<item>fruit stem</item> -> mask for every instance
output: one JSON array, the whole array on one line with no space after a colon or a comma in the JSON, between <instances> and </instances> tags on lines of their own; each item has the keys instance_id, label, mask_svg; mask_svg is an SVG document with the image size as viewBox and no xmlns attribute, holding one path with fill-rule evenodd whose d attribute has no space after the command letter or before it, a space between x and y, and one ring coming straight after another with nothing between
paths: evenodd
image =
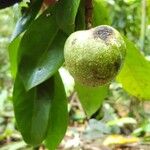
<instances>
[{"instance_id":1,"label":"fruit stem","mask_svg":"<svg viewBox=\"0 0 150 150\"><path fill-rule=\"evenodd\" d=\"M86 29L90 29L92 26L92 15L93 7L92 0L85 0L85 19Z\"/></svg>"}]
</instances>

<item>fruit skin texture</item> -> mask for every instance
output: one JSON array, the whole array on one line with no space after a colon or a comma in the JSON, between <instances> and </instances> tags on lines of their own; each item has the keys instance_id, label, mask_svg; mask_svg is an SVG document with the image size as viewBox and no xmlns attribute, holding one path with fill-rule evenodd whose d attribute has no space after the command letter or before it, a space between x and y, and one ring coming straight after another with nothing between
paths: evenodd
<instances>
[{"instance_id":1,"label":"fruit skin texture","mask_svg":"<svg viewBox=\"0 0 150 150\"><path fill-rule=\"evenodd\" d=\"M64 48L64 52L65 64L67 68L76 81L84 85L89 86L99 86L104 85L110 82L115 78L121 67L123 63L125 57L126 51L126 46L124 41L122 37L119 32L115 29L109 26L105 25L101 25L101 26L96 27L89 30L82 31L78 31L71 34L66 41Z\"/></svg>"}]
</instances>

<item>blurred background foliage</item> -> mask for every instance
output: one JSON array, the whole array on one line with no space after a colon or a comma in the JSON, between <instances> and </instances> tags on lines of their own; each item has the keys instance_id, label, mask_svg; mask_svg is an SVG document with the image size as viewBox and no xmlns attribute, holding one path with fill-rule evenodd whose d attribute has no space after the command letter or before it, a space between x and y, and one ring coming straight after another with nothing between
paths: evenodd
<instances>
[{"instance_id":1,"label":"blurred background foliage","mask_svg":"<svg viewBox=\"0 0 150 150\"><path fill-rule=\"evenodd\" d=\"M86 124L86 128L84 131L83 138L88 139L95 139L103 136L101 135L116 134L133 135L138 137L142 137L144 142L150 142L150 103L146 101L144 102L137 100L137 98L127 94L122 88L120 84L113 82L110 87L109 95L106 99L102 108L94 114L87 126L87 119L78 101L76 94L72 89L72 84L66 84L67 91L67 95L70 102L69 106L70 120L70 127L76 128L82 124L84 127ZM10 70L10 66L7 48L14 28L17 20L20 14L18 6L13 6L15 7L5 9L0 11L0 149L22 149L27 146L21 140L20 133L17 132L14 118L12 102L12 90L13 80L11 76ZM101 23L110 24L117 29L123 34L125 35L139 47L144 55L149 59L150 51L150 8L150 1L148 0L146 2L146 6L143 5L141 0L102 0L100 13L102 19ZM145 11L145 19L143 23L142 22L143 18L142 11ZM72 133L76 138L76 129L73 129ZM143 42L144 46L140 44ZM106 144L109 141L105 141ZM140 30L144 30L143 32Z\"/></svg>"}]
</instances>

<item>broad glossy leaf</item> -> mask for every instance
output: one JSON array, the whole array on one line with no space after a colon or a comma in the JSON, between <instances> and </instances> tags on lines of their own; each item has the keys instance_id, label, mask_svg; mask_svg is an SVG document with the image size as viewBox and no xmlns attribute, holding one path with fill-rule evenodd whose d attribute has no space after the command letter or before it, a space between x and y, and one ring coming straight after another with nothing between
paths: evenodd
<instances>
[{"instance_id":1,"label":"broad glossy leaf","mask_svg":"<svg viewBox=\"0 0 150 150\"><path fill-rule=\"evenodd\" d=\"M11 64L11 71L14 78L15 78L17 71L17 63L18 49L21 38L22 37L19 37L20 34L26 30L28 26L29 26L36 16L38 12L41 7L41 5L43 1L44 0L36 0L32 3L31 4L28 9L18 21L16 25L16 27L13 33L11 40L11 42L8 49L9 49L9 56Z\"/></svg>"},{"instance_id":2,"label":"broad glossy leaf","mask_svg":"<svg viewBox=\"0 0 150 150\"><path fill-rule=\"evenodd\" d=\"M79 97L79 99L83 107L83 108L88 116L89 117L95 113L101 106L103 102L105 97L107 96L108 92L108 86L94 87L89 87L81 85L77 83L76 82L75 88Z\"/></svg>"},{"instance_id":3,"label":"broad glossy leaf","mask_svg":"<svg viewBox=\"0 0 150 150\"><path fill-rule=\"evenodd\" d=\"M17 71L17 67L18 63L17 65L18 61L17 63L17 57L19 45L21 40L21 36L16 37L11 43L10 43L8 48L9 52L9 57L11 65L11 72L13 77L15 78Z\"/></svg>"},{"instance_id":4,"label":"broad glossy leaf","mask_svg":"<svg viewBox=\"0 0 150 150\"><path fill-rule=\"evenodd\" d=\"M133 43L126 39L125 39L127 47L127 56L126 54L125 62L121 71L117 77L117 81L121 83L122 83L123 88L132 95L133 95L139 98L147 100L149 99L150 101L150 62L146 60L142 54L140 52L135 46Z\"/></svg>"},{"instance_id":5,"label":"broad glossy leaf","mask_svg":"<svg viewBox=\"0 0 150 150\"><path fill-rule=\"evenodd\" d=\"M16 38L19 34L26 30L26 29L31 23L36 16L41 7L43 0L35 0L31 3L30 4L29 9L28 7L25 13L24 12L22 16L18 21L16 25L16 27L12 36L12 40Z\"/></svg>"},{"instance_id":6,"label":"broad glossy leaf","mask_svg":"<svg viewBox=\"0 0 150 150\"><path fill-rule=\"evenodd\" d=\"M15 114L16 119L18 128L22 135L24 140L29 144L33 145L37 145L39 144L45 139L48 127L49 119L49 115L51 107L51 103L53 98L54 90L54 85L53 78L50 79L45 82L34 88L33 88L27 92L25 89L23 84L19 76L17 76L15 82L13 96L13 102Z\"/></svg>"},{"instance_id":7,"label":"broad glossy leaf","mask_svg":"<svg viewBox=\"0 0 150 150\"><path fill-rule=\"evenodd\" d=\"M52 101L51 106L49 125L49 129L47 135L46 141L46 145L49 149L50 150L55 150L56 148L59 144L63 138L65 134L67 128L68 122L68 116L67 105L67 101L65 92L63 84L59 74L58 73L54 76L55 86L54 93L54 97Z\"/></svg>"},{"instance_id":8,"label":"broad glossy leaf","mask_svg":"<svg viewBox=\"0 0 150 150\"><path fill-rule=\"evenodd\" d=\"M40 53L36 55L26 56L22 56L22 60L21 60L19 68L20 68L20 72L24 81L26 88L29 89L41 83L53 75L59 68L62 64L64 60L63 51L64 44L66 39L66 34L65 36L62 32L58 32L58 33L55 38L51 45L47 45L49 46L42 52L43 51L39 52ZM25 61L28 60L30 61Z\"/></svg>"},{"instance_id":9,"label":"broad glossy leaf","mask_svg":"<svg viewBox=\"0 0 150 150\"><path fill-rule=\"evenodd\" d=\"M80 3L80 0L60 0L60 2L59 0L57 4L56 2L56 20L59 27L61 29L65 32L69 34L73 32L74 30L75 24L75 20Z\"/></svg>"},{"instance_id":10,"label":"broad glossy leaf","mask_svg":"<svg viewBox=\"0 0 150 150\"><path fill-rule=\"evenodd\" d=\"M109 15L108 10L107 8L106 10L106 2L103 0L95 0L91 1L93 2L93 26L96 26L105 24L109 24L109 18L108 13Z\"/></svg>"},{"instance_id":11,"label":"broad glossy leaf","mask_svg":"<svg viewBox=\"0 0 150 150\"><path fill-rule=\"evenodd\" d=\"M26 88L26 89L30 89L35 86L43 82L44 81L54 73L60 66L63 60L62 52L62 48L65 40L65 36L63 34L59 33L58 32L58 27L55 21L55 19L52 8L43 13L36 21L35 20L32 24L28 29L24 35L21 41L19 49L19 57L20 61L19 66L19 72ZM56 36L57 32L59 34Z\"/></svg>"}]
</instances>

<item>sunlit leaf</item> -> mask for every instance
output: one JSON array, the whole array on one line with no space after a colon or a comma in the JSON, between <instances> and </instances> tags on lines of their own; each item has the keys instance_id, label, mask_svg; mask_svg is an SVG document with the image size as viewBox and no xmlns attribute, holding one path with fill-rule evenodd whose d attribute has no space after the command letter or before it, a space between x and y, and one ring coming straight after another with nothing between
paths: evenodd
<instances>
[{"instance_id":1,"label":"sunlit leaf","mask_svg":"<svg viewBox=\"0 0 150 150\"><path fill-rule=\"evenodd\" d=\"M17 65L18 61L17 63L17 57L19 45L21 40L21 36L19 36L16 38L10 43L8 48L9 52L9 57L11 65L11 72L13 77L15 78L17 71L17 67L18 63Z\"/></svg>"},{"instance_id":2,"label":"sunlit leaf","mask_svg":"<svg viewBox=\"0 0 150 150\"><path fill-rule=\"evenodd\" d=\"M51 108L49 122L49 126L46 141L46 145L49 149L50 150L55 150L56 148L59 144L63 138L65 134L67 128L68 122L68 118L67 103L66 96L65 92L64 87L59 74L56 74L54 77L55 86L54 91L54 97L51 104Z\"/></svg>"},{"instance_id":3,"label":"sunlit leaf","mask_svg":"<svg viewBox=\"0 0 150 150\"><path fill-rule=\"evenodd\" d=\"M73 77L72 77L68 71L68 70L63 67L62 66L59 70L61 76L65 89L67 97L71 96L71 95L74 90L74 85L75 85Z\"/></svg>"},{"instance_id":4,"label":"sunlit leaf","mask_svg":"<svg viewBox=\"0 0 150 150\"><path fill-rule=\"evenodd\" d=\"M117 81L121 83L122 83L123 88L132 95L137 97L141 99L148 100L150 100L150 62L146 60L142 54L140 52L134 45L133 43L126 39L125 39L127 47L127 54L125 60L125 62L121 71L117 77Z\"/></svg>"},{"instance_id":5,"label":"sunlit leaf","mask_svg":"<svg viewBox=\"0 0 150 150\"><path fill-rule=\"evenodd\" d=\"M89 87L81 85L77 83L76 82L75 88L79 97L79 99L85 111L88 116L89 117L95 113L101 106L103 102L105 97L107 96L108 92L108 86L96 87Z\"/></svg>"},{"instance_id":6,"label":"sunlit leaf","mask_svg":"<svg viewBox=\"0 0 150 150\"><path fill-rule=\"evenodd\" d=\"M103 144L106 145L117 145L118 143L118 145L122 144L122 145L126 144L139 143L140 141L140 139L136 137L133 137L129 136L131 137L127 137L120 135L110 135L104 140Z\"/></svg>"},{"instance_id":7,"label":"sunlit leaf","mask_svg":"<svg viewBox=\"0 0 150 150\"><path fill-rule=\"evenodd\" d=\"M92 1L93 3L93 26L96 26L105 24L109 24L109 16L108 9L106 9L106 2L103 0L94 0Z\"/></svg>"}]
</instances>

